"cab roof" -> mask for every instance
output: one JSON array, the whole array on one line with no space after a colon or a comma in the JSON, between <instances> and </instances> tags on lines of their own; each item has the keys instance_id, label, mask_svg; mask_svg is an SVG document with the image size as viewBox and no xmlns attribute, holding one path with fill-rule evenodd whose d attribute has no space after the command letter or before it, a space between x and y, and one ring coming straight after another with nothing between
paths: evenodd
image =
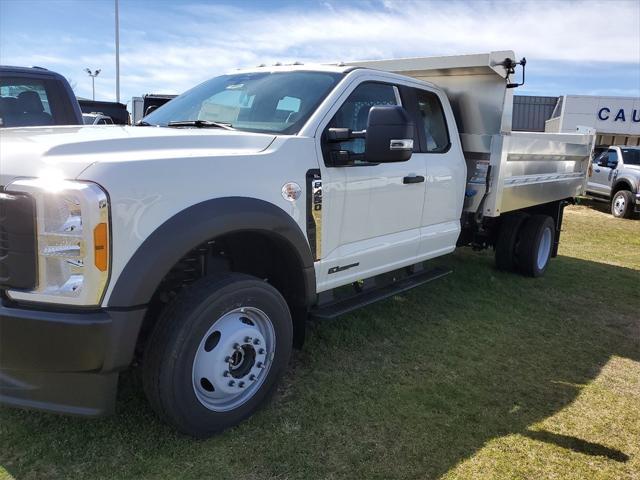
<instances>
[{"instance_id":1,"label":"cab roof","mask_svg":"<svg viewBox=\"0 0 640 480\"><path fill-rule=\"evenodd\" d=\"M351 65L347 65L342 63L338 64L325 64L311 63L305 64L297 62L292 64L282 64L278 63L271 65L262 64L252 68L245 68L227 72L229 74L245 73L264 72L271 72L269 73L281 72L312 71L334 73L344 73L352 70L357 67Z\"/></svg>"}]
</instances>

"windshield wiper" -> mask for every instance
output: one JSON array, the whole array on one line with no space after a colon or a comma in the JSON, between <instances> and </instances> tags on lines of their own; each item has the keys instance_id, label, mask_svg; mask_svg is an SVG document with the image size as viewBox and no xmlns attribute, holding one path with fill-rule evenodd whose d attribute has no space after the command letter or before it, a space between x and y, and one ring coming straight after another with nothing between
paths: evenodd
<instances>
[{"instance_id":1,"label":"windshield wiper","mask_svg":"<svg viewBox=\"0 0 640 480\"><path fill-rule=\"evenodd\" d=\"M180 121L172 121L167 124L168 127L185 127L208 128L220 128L228 130L234 130L231 124L227 123L223 123L210 121L206 120L184 120Z\"/></svg>"}]
</instances>

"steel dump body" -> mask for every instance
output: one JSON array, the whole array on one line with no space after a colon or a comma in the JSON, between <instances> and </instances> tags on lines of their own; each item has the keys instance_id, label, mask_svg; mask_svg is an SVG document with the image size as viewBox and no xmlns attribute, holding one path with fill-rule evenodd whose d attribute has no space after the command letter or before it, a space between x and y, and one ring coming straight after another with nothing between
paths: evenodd
<instances>
[{"instance_id":1,"label":"steel dump body","mask_svg":"<svg viewBox=\"0 0 640 480\"><path fill-rule=\"evenodd\" d=\"M502 213L574 197L585 192L589 166L595 138L592 133L560 134L511 131L513 90L506 85L514 79L509 79L503 62L507 59L517 61L513 51L499 51L486 54L354 62L352 65L393 72L431 83L447 94L456 120L467 165L467 185L464 210L488 217L497 217Z\"/></svg>"}]
</instances>

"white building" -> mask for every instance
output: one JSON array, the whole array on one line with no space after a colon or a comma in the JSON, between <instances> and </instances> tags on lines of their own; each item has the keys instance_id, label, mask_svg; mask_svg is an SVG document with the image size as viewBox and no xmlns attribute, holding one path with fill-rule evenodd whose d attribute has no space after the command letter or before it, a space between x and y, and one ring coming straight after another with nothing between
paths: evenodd
<instances>
[{"instance_id":1,"label":"white building","mask_svg":"<svg viewBox=\"0 0 640 480\"><path fill-rule=\"evenodd\" d=\"M612 145L640 145L640 97L633 97L567 95L559 97L551 116L545 123L545 132L574 132L578 126L595 128L597 133L596 146L601 147Z\"/></svg>"}]
</instances>

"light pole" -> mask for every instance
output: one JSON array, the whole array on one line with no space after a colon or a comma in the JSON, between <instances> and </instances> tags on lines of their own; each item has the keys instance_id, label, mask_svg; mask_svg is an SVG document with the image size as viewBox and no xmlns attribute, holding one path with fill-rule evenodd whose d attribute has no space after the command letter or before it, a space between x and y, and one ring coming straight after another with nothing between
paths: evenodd
<instances>
[{"instance_id":1,"label":"light pole","mask_svg":"<svg viewBox=\"0 0 640 480\"><path fill-rule=\"evenodd\" d=\"M119 49L119 0L115 0L115 44L116 66L116 102L120 103L120 82Z\"/></svg>"},{"instance_id":2,"label":"light pole","mask_svg":"<svg viewBox=\"0 0 640 480\"><path fill-rule=\"evenodd\" d=\"M94 102L95 100L95 77L97 77L101 71L101 69L97 69L93 73L91 69L87 68L85 68L85 70L92 79L92 95Z\"/></svg>"}]
</instances>

